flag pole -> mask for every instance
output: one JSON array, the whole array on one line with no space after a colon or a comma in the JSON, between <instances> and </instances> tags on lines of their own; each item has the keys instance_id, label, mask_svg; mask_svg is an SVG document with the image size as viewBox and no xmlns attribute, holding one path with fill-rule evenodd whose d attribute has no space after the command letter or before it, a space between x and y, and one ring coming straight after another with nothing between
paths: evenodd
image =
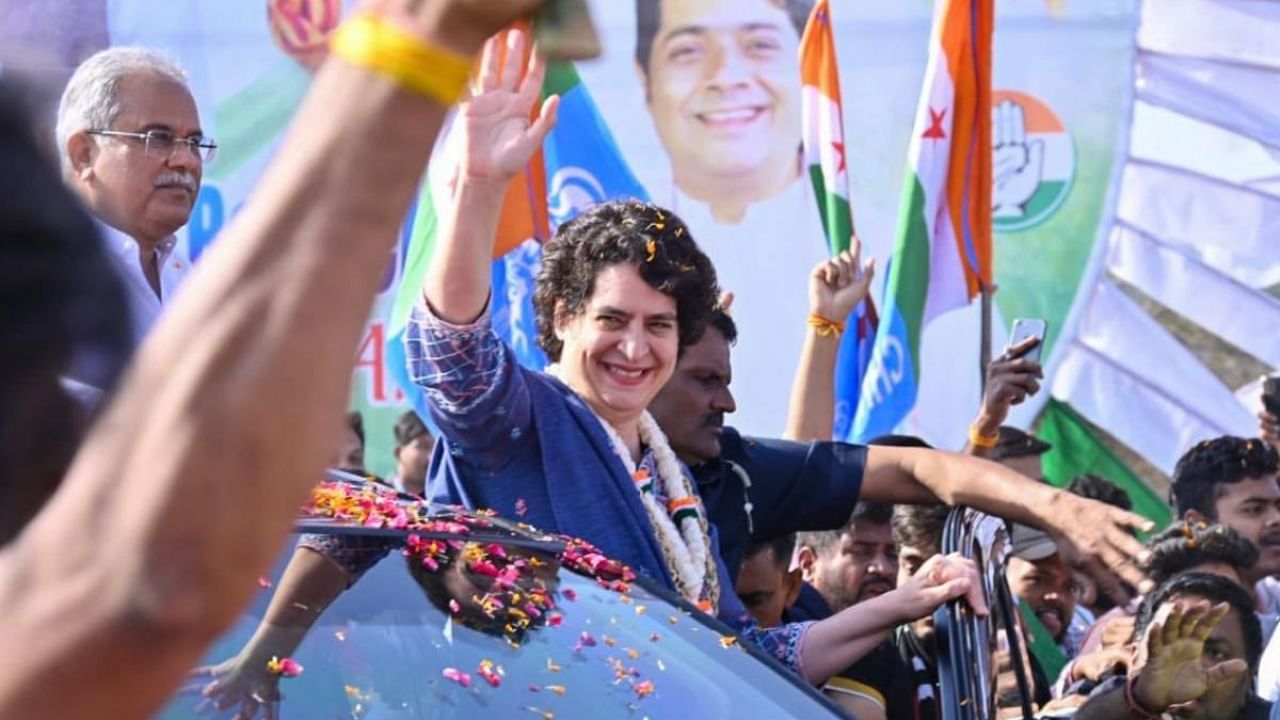
<instances>
[{"instance_id":1,"label":"flag pole","mask_svg":"<svg viewBox=\"0 0 1280 720\"><path fill-rule=\"evenodd\" d=\"M986 386L987 370L991 360L991 348L992 334L991 330L992 314L992 293L987 284L983 283L981 290L981 312L979 361L980 377L980 392L985 396Z\"/></svg>"}]
</instances>

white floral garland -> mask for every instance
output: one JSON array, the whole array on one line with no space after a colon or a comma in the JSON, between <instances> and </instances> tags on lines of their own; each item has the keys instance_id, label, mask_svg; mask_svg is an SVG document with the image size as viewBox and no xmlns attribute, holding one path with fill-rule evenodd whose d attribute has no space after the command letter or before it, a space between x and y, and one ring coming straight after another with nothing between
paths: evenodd
<instances>
[{"instance_id":1,"label":"white floral garland","mask_svg":"<svg viewBox=\"0 0 1280 720\"><path fill-rule=\"evenodd\" d=\"M692 486L683 466L671 448L667 438L651 415L646 410L639 418L638 431L641 444L650 448L654 454L657 473L656 483L670 503L686 498L693 498L697 515L682 517L679 530L667 509L659 504L656 492L643 490L635 483L678 591L689 602L707 608L701 602L704 598L712 611L717 606L719 593L716 563L710 552L710 538L704 510L700 500L693 492ZM626 445L614 427L593 411L611 442L614 451L623 464L630 478L635 479L637 468ZM547 372L558 377L558 366L548 366Z\"/></svg>"}]
</instances>

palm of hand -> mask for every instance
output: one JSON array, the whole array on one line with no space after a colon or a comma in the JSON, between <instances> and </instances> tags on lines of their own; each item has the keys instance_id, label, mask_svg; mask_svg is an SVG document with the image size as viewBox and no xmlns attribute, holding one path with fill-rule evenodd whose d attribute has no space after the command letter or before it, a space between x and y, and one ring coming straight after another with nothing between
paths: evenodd
<instances>
[{"instance_id":1,"label":"palm of hand","mask_svg":"<svg viewBox=\"0 0 1280 720\"><path fill-rule=\"evenodd\" d=\"M1202 696L1208 689L1208 679L1206 671L1201 662L1203 642L1194 638L1183 638L1164 646L1159 653L1150 657L1146 666L1142 669L1140 682L1142 699L1154 707L1164 708L1194 700Z\"/></svg>"},{"instance_id":2,"label":"palm of hand","mask_svg":"<svg viewBox=\"0 0 1280 720\"><path fill-rule=\"evenodd\" d=\"M501 178L519 172L530 158L526 148L530 109L525 98L518 93L502 90L494 90L475 97L462 106L459 119L466 125L466 172L473 177Z\"/></svg>"},{"instance_id":3,"label":"palm of hand","mask_svg":"<svg viewBox=\"0 0 1280 720\"><path fill-rule=\"evenodd\" d=\"M241 717L255 717L260 708L269 714L269 705L279 700L278 681L280 677L264 669L256 672L233 661L229 664L225 664L197 672L213 679L200 690L205 702L217 709L232 707L240 707L242 712Z\"/></svg>"}]
</instances>

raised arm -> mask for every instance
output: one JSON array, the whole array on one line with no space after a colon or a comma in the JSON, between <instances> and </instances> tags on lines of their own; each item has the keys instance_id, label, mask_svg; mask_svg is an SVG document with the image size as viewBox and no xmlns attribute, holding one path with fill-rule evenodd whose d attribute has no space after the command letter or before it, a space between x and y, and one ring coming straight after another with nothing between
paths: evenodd
<instances>
[{"instance_id":1,"label":"raised arm","mask_svg":"<svg viewBox=\"0 0 1280 720\"><path fill-rule=\"evenodd\" d=\"M334 57L320 71L285 144L249 203L202 262L134 360L113 401L81 448L59 493L0 558L0 612L6 620L0 644L0 717L92 717L109 707L114 717L142 717L154 711L210 641L232 621L256 588L254 581L276 555L309 488L319 477L336 438L350 380L352 354L401 223L445 112L445 104L384 75ZM535 0L371 0L361 5L457 65L506 22L531 10ZM419 64L418 72L432 74L434 66Z\"/></svg>"},{"instance_id":2,"label":"raised arm","mask_svg":"<svg viewBox=\"0 0 1280 720\"><path fill-rule=\"evenodd\" d=\"M454 124L454 149L459 155L448 187L449 199L442 209L439 239L423 285L426 299L440 320L461 325L478 319L489 299L491 261L505 193L512 177L524 169L554 124L558 98L554 96L544 101L536 119L530 123L530 111L536 105L545 72L545 63L535 54L528 73L521 79L524 33L507 32L486 42L479 79L479 93L461 106Z\"/></svg>"},{"instance_id":3,"label":"raised arm","mask_svg":"<svg viewBox=\"0 0 1280 720\"><path fill-rule=\"evenodd\" d=\"M861 490L862 499L896 503L963 505L1050 532L1099 583L1101 588L1117 600L1127 596L1116 575L1136 588L1144 578L1134 561L1146 552L1144 547L1132 534L1131 529L1150 530L1152 524L1144 518L1099 502L1082 498L1029 478L993 462L965 455L923 449L872 446L867 449L867 462Z\"/></svg>"},{"instance_id":4,"label":"raised arm","mask_svg":"<svg viewBox=\"0 0 1280 720\"><path fill-rule=\"evenodd\" d=\"M1020 404L1028 397L1038 392L1043 375L1042 366L1024 355L1042 341L1033 337L1005 350L987 366L985 390L979 412L970 426L969 438L964 448L965 453L979 457L990 457L998 439L998 431L1007 418L1012 406Z\"/></svg>"},{"instance_id":5,"label":"raised arm","mask_svg":"<svg viewBox=\"0 0 1280 720\"><path fill-rule=\"evenodd\" d=\"M836 323L843 323L859 302L867 297L874 271L874 259L869 259L864 266L860 261L861 243L854 235L850 249L816 266L811 274L809 288L811 321L806 334L791 392L785 439L803 441L832 439L835 385L834 380L840 337L834 327L815 319L820 318Z\"/></svg>"}]
</instances>

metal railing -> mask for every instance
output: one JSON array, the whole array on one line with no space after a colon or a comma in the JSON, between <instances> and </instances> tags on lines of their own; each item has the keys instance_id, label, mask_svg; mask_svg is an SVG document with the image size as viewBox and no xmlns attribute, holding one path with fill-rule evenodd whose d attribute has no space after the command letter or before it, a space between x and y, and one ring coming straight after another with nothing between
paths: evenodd
<instances>
[{"instance_id":1,"label":"metal railing","mask_svg":"<svg viewBox=\"0 0 1280 720\"><path fill-rule=\"evenodd\" d=\"M1024 720L1033 720L1032 687L1028 670L1023 664L1017 622L1017 609L1003 573L1010 548L1009 530L1003 520L968 508L957 507L949 514L944 527L942 550L943 554L958 553L975 561L982 576L984 598L992 612L986 617L978 617L962 598L949 602L935 612L934 619L940 694L939 702L940 716L946 720L991 720L996 718L995 669L991 663L998 628L1004 630L1020 696Z\"/></svg>"}]
</instances>

